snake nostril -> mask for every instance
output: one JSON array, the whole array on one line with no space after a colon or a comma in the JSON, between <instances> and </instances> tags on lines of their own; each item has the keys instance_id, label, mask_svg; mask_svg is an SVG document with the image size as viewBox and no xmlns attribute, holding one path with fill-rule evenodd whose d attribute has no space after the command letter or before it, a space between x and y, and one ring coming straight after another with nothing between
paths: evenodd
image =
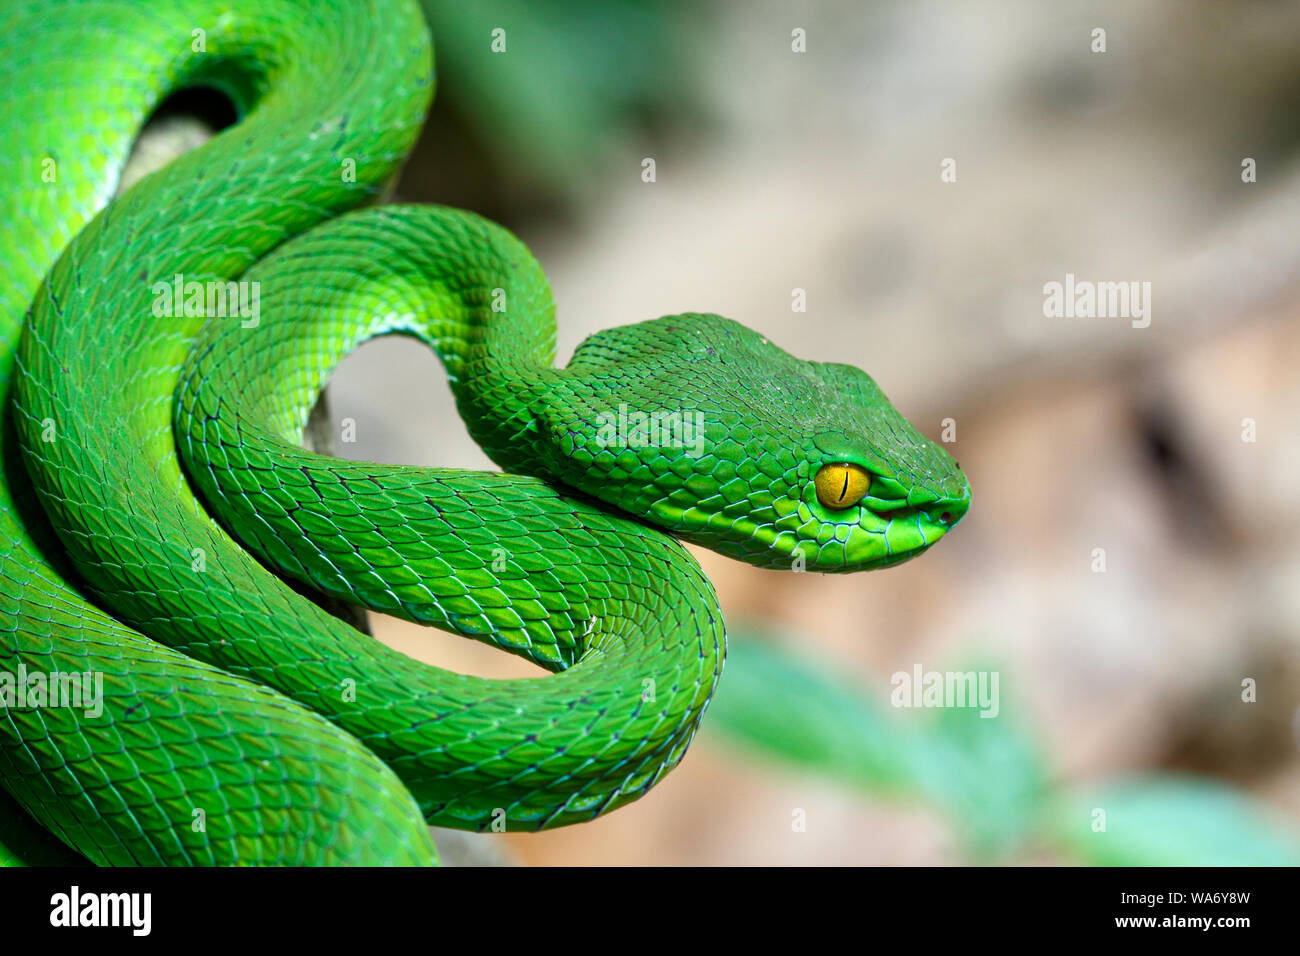
<instances>
[{"instance_id":1,"label":"snake nostril","mask_svg":"<svg viewBox=\"0 0 1300 956\"><path fill-rule=\"evenodd\" d=\"M946 524L950 524L952 521L952 516L950 512L944 511L939 515L939 519L941 523Z\"/></svg>"}]
</instances>

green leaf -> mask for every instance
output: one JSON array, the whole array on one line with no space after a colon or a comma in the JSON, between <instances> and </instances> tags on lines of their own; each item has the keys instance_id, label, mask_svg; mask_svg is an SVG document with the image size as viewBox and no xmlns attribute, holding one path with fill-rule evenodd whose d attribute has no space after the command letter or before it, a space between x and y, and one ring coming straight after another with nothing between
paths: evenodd
<instances>
[{"instance_id":1,"label":"green leaf","mask_svg":"<svg viewBox=\"0 0 1300 956\"><path fill-rule=\"evenodd\" d=\"M987 717L976 707L937 709L924 737L924 745L915 749L916 791L947 811L978 855L995 858L1012 850L1031 834L1049 792L1043 757L1028 731L1015 700L1003 692L999 681L999 705L995 716ZM977 672L996 673L988 668L967 668Z\"/></svg>"},{"instance_id":2,"label":"green leaf","mask_svg":"<svg viewBox=\"0 0 1300 956\"><path fill-rule=\"evenodd\" d=\"M1295 832L1282 825L1267 808L1231 788L1203 778L1147 776L1120 780L1060 802L1048 824L1050 829L1080 860L1096 865L1135 866L1300 866L1300 843ZM1104 811L1104 831L1094 830L1094 821L1102 821L1098 811Z\"/></svg>"},{"instance_id":3,"label":"green leaf","mask_svg":"<svg viewBox=\"0 0 1300 956\"><path fill-rule=\"evenodd\" d=\"M550 0L544 5L527 0L502 0L489 4L449 0L422 0L433 35L441 98L455 101L488 150L516 167L526 156L526 169L555 189L581 189L584 170L598 166L635 133L648 110L677 115L691 102L690 67L697 54L691 37L706 32L702 9L673 0L608 0L596 5L583 0ZM492 52L493 30L504 30L505 52Z\"/></svg>"},{"instance_id":4,"label":"green leaf","mask_svg":"<svg viewBox=\"0 0 1300 956\"><path fill-rule=\"evenodd\" d=\"M914 771L907 731L895 725L880 705L873 705L854 687L774 643L756 639L735 640L734 635L729 644L725 671L704 723L707 734L722 733L751 751L768 755L877 792L900 793L911 789Z\"/></svg>"},{"instance_id":5,"label":"green leaf","mask_svg":"<svg viewBox=\"0 0 1300 956\"><path fill-rule=\"evenodd\" d=\"M1037 819L1047 789L1040 755L1008 701L1000 700L996 717L986 719L976 707L911 709L889 707L890 689L882 687L872 695L780 644L750 636L738 640L732 636L724 675L704 725L707 733L725 735L748 750L797 765L877 795L925 799L948 813L975 854L994 857L1010 850L1026 836Z\"/></svg>"}]
</instances>

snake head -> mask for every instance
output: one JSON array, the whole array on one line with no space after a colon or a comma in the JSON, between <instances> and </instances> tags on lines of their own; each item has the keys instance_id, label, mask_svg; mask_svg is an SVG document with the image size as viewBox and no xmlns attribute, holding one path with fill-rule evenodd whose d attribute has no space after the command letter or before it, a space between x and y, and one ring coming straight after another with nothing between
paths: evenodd
<instances>
[{"instance_id":1,"label":"snake head","mask_svg":"<svg viewBox=\"0 0 1300 956\"><path fill-rule=\"evenodd\" d=\"M689 541L757 566L843 572L894 565L921 554L952 528L970 507L970 484L946 450L919 433L889 402L871 377L855 366L801 361L739 323L716 315L683 314L603 331L585 340L560 376L562 399L546 409L552 477Z\"/></svg>"}]
</instances>

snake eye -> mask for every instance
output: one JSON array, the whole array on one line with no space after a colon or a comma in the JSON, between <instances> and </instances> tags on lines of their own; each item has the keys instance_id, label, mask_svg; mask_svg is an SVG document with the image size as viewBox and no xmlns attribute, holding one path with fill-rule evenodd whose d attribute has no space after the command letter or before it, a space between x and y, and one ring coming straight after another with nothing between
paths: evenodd
<instances>
[{"instance_id":1,"label":"snake eye","mask_svg":"<svg viewBox=\"0 0 1300 956\"><path fill-rule=\"evenodd\" d=\"M818 499L823 506L835 510L841 510L857 504L866 494L870 486L871 476L864 468L852 463L841 462L827 464L821 467L815 477L815 486Z\"/></svg>"}]
</instances>

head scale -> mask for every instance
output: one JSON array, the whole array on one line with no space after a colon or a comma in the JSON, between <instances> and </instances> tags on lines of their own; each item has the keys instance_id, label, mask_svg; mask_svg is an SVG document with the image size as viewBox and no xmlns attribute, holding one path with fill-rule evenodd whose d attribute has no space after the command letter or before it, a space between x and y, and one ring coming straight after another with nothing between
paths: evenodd
<instances>
[{"instance_id":1,"label":"head scale","mask_svg":"<svg viewBox=\"0 0 1300 956\"><path fill-rule=\"evenodd\" d=\"M683 314L603 331L584 341L561 376L563 398L546 407L552 477L700 545L759 566L837 572L899 564L929 548L964 515L972 500L967 480L946 450L920 434L888 401L868 374L852 366L798 360L743 325L716 315Z\"/></svg>"}]
</instances>

